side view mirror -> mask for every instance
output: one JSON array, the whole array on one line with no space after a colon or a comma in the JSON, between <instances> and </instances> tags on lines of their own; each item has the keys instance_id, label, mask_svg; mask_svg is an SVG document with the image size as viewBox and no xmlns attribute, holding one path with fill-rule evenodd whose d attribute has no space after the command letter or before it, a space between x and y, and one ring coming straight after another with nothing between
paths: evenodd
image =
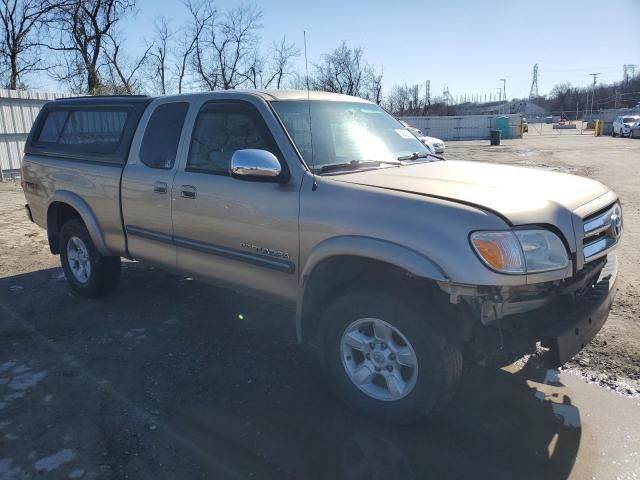
<instances>
[{"instance_id":1,"label":"side view mirror","mask_svg":"<svg viewBox=\"0 0 640 480\"><path fill-rule=\"evenodd\" d=\"M279 176L282 172L282 168L277 158L270 152L264 150L254 149L242 149L234 152L231 159L230 172L232 176L241 179L272 179Z\"/></svg>"}]
</instances>

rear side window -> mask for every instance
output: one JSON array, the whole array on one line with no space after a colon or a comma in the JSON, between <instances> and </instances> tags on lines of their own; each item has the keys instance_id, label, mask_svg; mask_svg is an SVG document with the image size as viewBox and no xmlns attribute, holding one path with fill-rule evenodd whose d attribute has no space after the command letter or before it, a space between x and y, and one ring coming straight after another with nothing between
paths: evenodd
<instances>
[{"instance_id":1,"label":"rear side window","mask_svg":"<svg viewBox=\"0 0 640 480\"><path fill-rule=\"evenodd\" d=\"M115 152L121 142L124 129L126 125L130 110L125 108L119 109L84 108L82 109L55 109L48 112L35 141L35 145L44 145L62 150L80 150L90 153L109 154Z\"/></svg>"},{"instance_id":2,"label":"rear side window","mask_svg":"<svg viewBox=\"0 0 640 480\"><path fill-rule=\"evenodd\" d=\"M152 114L146 127L140 150L140 160L146 165L152 168L161 169L171 169L174 164L185 119L189 106L187 102L176 102L163 104L157 107Z\"/></svg>"},{"instance_id":3,"label":"rear side window","mask_svg":"<svg viewBox=\"0 0 640 480\"><path fill-rule=\"evenodd\" d=\"M192 138L187 169L190 170L221 175L228 175L232 155L236 150L245 149L260 149L269 151L278 157L272 137L258 112L245 104L232 104L212 103L204 106L198 115Z\"/></svg>"}]
</instances>

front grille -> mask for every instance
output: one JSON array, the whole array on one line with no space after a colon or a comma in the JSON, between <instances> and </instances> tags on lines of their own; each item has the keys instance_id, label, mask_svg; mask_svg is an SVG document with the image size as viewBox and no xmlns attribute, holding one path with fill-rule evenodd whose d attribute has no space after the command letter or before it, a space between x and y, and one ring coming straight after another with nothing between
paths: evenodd
<instances>
[{"instance_id":1,"label":"front grille","mask_svg":"<svg viewBox=\"0 0 640 480\"><path fill-rule=\"evenodd\" d=\"M583 251L585 263L593 261L606 255L615 248L622 233L623 228L621 207L617 202L587 217L583 221Z\"/></svg>"}]
</instances>

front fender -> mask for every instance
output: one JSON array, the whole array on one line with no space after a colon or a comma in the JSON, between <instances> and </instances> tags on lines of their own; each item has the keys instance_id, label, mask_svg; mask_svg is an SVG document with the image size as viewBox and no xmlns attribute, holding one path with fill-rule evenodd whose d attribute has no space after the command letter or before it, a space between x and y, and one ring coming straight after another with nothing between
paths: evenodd
<instances>
[{"instance_id":1,"label":"front fender","mask_svg":"<svg viewBox=\"0 0 640 480\"><path fill-rule=\"evenodd\" d=\"M113 254L106 245L103 232L98 222L95 214L89 205L78 195L70 191L63 190L59 190L54 193L49 202L48 210L55 201L69 205L77 211L84 223L95 246L99 253L105 256L111 256ZM47 216L49 223L49 213ZM48 224L48 229L51 227Z\"/></svg>"},{"instance_id":2,"label":"front fender","mask_svg":"<svg viewBox=\"0 0 640 480\"><path fill-rule=\"evenodd\" d=\"M449 281L448 277L442 268L431 259L423 254L414 250L393 242L362 236L353 235L335 237L322 241L312 249L305 262L300 277L296 308L296 331L298 339L301 343L303 337L302 328L305 296L308 292L307 287L315 269L327 259L342 256L359 257L387 263L419 277L436 281Z\"/></svg>"}]
</instances>

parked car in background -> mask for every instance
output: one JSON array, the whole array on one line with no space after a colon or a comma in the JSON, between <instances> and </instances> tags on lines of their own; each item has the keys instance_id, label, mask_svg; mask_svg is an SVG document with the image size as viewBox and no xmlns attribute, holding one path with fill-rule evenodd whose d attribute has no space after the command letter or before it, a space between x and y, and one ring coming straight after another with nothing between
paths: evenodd
<instances>
[{"instance_id":1,"label":"parked car in background","mask_svg":"<svg viewBox=\"0 0 640 480\"><path fill-rule=\"evenodd\" d=\"M615 119L613 123L612 130L612 136L615 137L619 136L622 137L626 136L630 136L631 130L634 125L640 120L640 116L636 115L631 116L620 116Z\"/></svg>"},{"instance_id":2,"label":"parked car in background","mask_svg":"<svg viewBox=\"0 0 640 480\"><path fill-rule=\"evenodd\" d=\"M420 129L411 126L406 122L402 120L399 120L402 125L403 125L417 137L432 153L437 154L444 154L446 148L444 143L441 139L434 137L427 136L422 133Z\"/></svg>"},{"instance_id":3,"label":"parked car in background","mask_svg":"<svg viewBox=\"0 0 640 480\"><path fill-rule=\"evenodd\" d=\"M640 139L640 121L638 121L631 127L630 136L630 138L633 138Z\"/></svg>"},{"instance_id":4,"label":"parked car in background","mask_svg":"<svg viewBox=\"0 0 640 480\"><path fill-rule=\"evenodd\" d=\"M428 147L432 149L436 154L444 154L446 148L444 142L438 138L423 135L419 137L420 141Z\"/></svg>"}]
</instances>

